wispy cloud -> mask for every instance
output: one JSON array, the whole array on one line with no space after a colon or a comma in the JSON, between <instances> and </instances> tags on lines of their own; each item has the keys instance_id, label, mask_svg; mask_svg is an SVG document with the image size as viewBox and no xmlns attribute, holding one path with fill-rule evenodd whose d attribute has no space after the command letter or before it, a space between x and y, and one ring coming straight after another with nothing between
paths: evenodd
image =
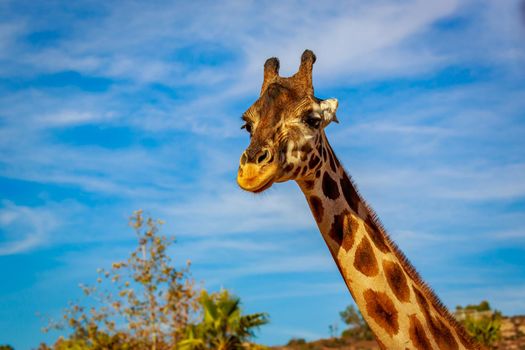
<instances>
[{"instance_id":1,"label":"wispy cloud","mask_svg":"<svg viewBox=\"0 0 525 350\"><path fill-rule=\"evenodd\" d=\"M47 208L38 208L16 205L9 201L3 200L0 210L0 222L1 228L0 255L7 255L25 252L45 244L50 232L56 229L60 224L60 220Z\"/></svg>"},{"instance_id":2,"label":"wispy cloud","mask_svg":"<svg viewBox=\"0 0 525 350\"><path fill-rule=\"evenodd\" d=\"M522 198L525 194L525 186L522 175L525 170L525 164L517 164L501 165L496 169L490 164L455 166L450 168L422 169L417 170L408 168L393 170L386 173L379 169L370 169L359 175L363 178L362 185L367 188L373 188L377 191L403 190L408 191L417 189L417 192L408 193L405 197L417 197L425 195L425 197L475 201L482 201L512 199ZM396 189L391 189L395 185Z\"/></svg>"},{"instance_id":3,"label":"wispy cloud","mask_svg":"<svg viewBox=\"0 0 525 350\"><path fill-rule=\"evenodd\" d=\"M256 4L239 6L236 2L227 2L220 5L210 5L212 9L196 4L165 6L132 3L120 4L109 4L94 13L99 25L93 27L89 21L82 21L72 29L72 34L59 41L57 46L22 55L19 60L38 69L56 70L71 69L91 74L134 79L138 81L171 81L175 83L191 66L175 62L166 63L169 56L190 45L201 44L205 47L229 49L236 47L241 47L242 58L248 61L246 72L251 75L260 64L261 57L278 53L283 59L283 68L288 71L295 63L298 50L311 47L319 52L332 52L321 61L319 70L325 74L330 71L334 74L349 69L361 72L371 71L371 66L376 68L374 74L398 70L404 65L404 71L420 57L401 45L406 39L427 28L438 19L451 14L457 8L457 1L436 2L413 1L394 5L387 2L379 2L365 6L356 1L344 4L333 2L330 6L320 5L307 7L295 2L270 6ZM52 22L56 16L68 19L77 15L74 10L67 12L56 6L47 25L56 30L63 30L62 26ZM261 27L266 28L255 38L249 34ZM28 22L35 20L22 14L16 14ZM392 56L389 60L382 59L381 55L387 53ZM140 19L130 15L138 12L142 13ZM187 19L186 13L192 13L191 23ZM323 23L313 27L311 23Z\"/></svg>"},{"instance_id":4,"label":"wispy cloud","mask_svg":"<svg viewBox=\"0 0 525 350\"><path fill-rule=\"evenodd\" d=\"M487 238L490 239L506 241L525 240L525 229L521 229L519 228L517 229L498 232L492 232L488 234L487 233Z\"/></svg>"},{"instance_id":5,"label":"wispy cloud","mask_svg":"<svg viewBox=\"0 0 525 350\"><path fill-rule=\"evenodd\" d=\"M315 224L311 219L309 211L305 203L299 202L296 197L301 195L297 189L294 193L290 191L274 191L263 196L256 197L250 194L242 193L240 189L230 185L215 191L211 190L209 195L202 195L170 205L165 205L157 209L168 217L185 219L178 225L181 232L193 235L214 235L223 232L231 234L270 230L296 230L308 228L313 229Z\"/></svg>"},{"instance_id":6,"label":"wispy cloud","mask_svg":"<svg viewBox=\"0 0 525 350\"><path fill-rule=\"evenodd\" d=\"M286 290L266 292L263 294L253 295L246 298L247 301L256 300L265 300L278 299L297 298L317 296L344 295L348 292L347 286L342 283L326 283L322 284L313 282L311 283L292 283Z\"/></svg>"}]
</instances>

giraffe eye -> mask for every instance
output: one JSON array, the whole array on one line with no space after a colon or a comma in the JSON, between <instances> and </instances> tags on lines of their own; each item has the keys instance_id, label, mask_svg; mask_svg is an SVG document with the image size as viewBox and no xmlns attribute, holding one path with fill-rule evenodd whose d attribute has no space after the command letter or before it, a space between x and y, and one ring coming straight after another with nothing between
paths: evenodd
<instances>
[{"instance_id":1,"label":"giraffe eye","mask_svg":"<svg viewBox=\"0 0 525 350\"><path fill-rule=\"evenodd\" d=\"M310 114L309 114L303 119L304 123L305 123L312 128L316 129L320 126L322 119L314 115Z\"/></svg>"},{"instance_id":2,"label":"giraffe eye","mask_svg":"<svg viewBox=\"0 0 525 350\"><path fill-rule=\"evenodd\" d=\"M252 125L249 123L245 123L242 127L241 125L241 129L245 129L251 136L252 130Z\"/></svg>"}]
</instances>

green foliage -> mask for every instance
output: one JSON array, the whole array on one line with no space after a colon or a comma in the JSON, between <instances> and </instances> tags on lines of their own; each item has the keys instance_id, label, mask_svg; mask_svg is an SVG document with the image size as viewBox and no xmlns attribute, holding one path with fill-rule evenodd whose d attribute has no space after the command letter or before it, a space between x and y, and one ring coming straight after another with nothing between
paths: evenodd
<instances>
[{"instance_id":1,"label":"green foliage","mask_svg":"<svg viewBox=\"0 0 525 350\"><path fill-rule=\"evenodd\" d=\"M489 348L494 348L501 337L501 326L502 320L501 312L497 311L492 311L488 301L483 301L478 304L474 304L463 307L459 306L456 307L456 313L465 315L465 319L461 321L467 331L475 340Z\"/></svg>"},{"instance_id":2,"label":"green foliage","mask_svg":"<svg viewBox=\"0 0 525 350\"><path fill-rule=\"evenodd\" d=\"M243 315L240 306L240 299L229 294L228 290L223 290L217 293L209 294L202 290L199 302L203 310L203 316L200 322L189 326L187 329L186 339L180 343L180 350L232 350L249 349L257 346L248 343L249 339L254 336L254 330L268 322L268 315L263 313Z\"/></svg>"},{"instance_id":3,"label":"green foliage","mask_svg":"<svg viewBox=\"0 0 525 350\"><path fill-rule=\"evenodd\" d=\"M12 346L8 345L0 345L0 350L14 350L14 348Z\"/></svg>"},{"instance_id":4,"label":"green foliage","mask_svg":"<svg viewBox=\"0 0 525 350\"><path fill-rule=\"evenodd\" d=\"M464 322L464 325L467 331L475 340L484 345L491 348L495 346L498 341L501 337L501 314L495 312L492 316L488 317L487 316L476 319L468 316Z\"/></svg>"},{"instance_id":5,"label":"green foliage","mask_svg":"<svg viewBox=\"0 0 525 350\"><path fill-rule=\"evenodd\" d=\"M349 305L344 311L340 312L340 316L343 322L349 326L342 334L343 338L352 338L356 340L370 340L374 339L373 333L359 311L353 305Z\"/></svg>"},{"instance_id":6,"label":"green foliage","mask_svg":"<svg viewBox=\"0 0 525 350\"><path fill-rule=\"evenodd\" d=\"M486 311L490 311L491 309L489 302L484 300L485 301L482 301L478 304L470 304L464 307L460 306L456 306L456 310L471 310L481 312Z\"/></svg>"},{"instance_id":7,"label":"green foliage","mask_svg":"<svg viewBox=\"0 0 525 350\"><path fill-rule=\"evenodd\" d=\"M136 232L138 246L125 261L113 263L110 270L98 269L99 276L96 286L80 286L93 307L88 307L72 302L60 322L53 322L44 330L69 328L73 331L69 339L59 339L53 347L54 350L141 349L166 350L174 348L168 344L177 344L182 338L191 316L198 308L193 281L190 277L189 271L190 263L180 269L174 268L165 250L174 241L158 234L158 229L162 222L143 218L142 211L137 211L131 219L130 224Z\"/></svg>"},{"instance_id":8,"label":"green foliage","mask_svg":"<svg viewBox=\"0 0 525 350\"><path fill-rule=\"evenodd\" d=\"M173 268L165 249L174 241L158 234L159 227L163 222L143 218L142 212L138 210L130 220L131 226L135 229L138 241L138 246L125 261L113 263L110 270L98 269L99 275L96 286L80 286L92 306L88 307L77 303L71 303L64 314L62 322L51 322L47 329L71 329L71 335L67 338L62 337L51 347L41 343L39 350L175 350L179 349L248 350L263 350L265 347L249 343L249 339L254 336L254 330L269 321L267 315L262 313L247 315L242 315L239 298L230 295L226 290L210 295L204 290L198 298L189 272L190 264L180 269ZM202 320L198 323L194 321L200 312Z\"/></svg>"},{"instance_id":9,"label":"green foliage","mask_svg":"<svg viewBox=\"0 0 525 350\"><path fill-rule=\"evenodd\" d=\"M67 339L60 337L51 348L44 344L41 344L38 350L123 350L140 349L144 344L139 344L133 339L124 334L109 335L99 331L90 335L89 337L74 335Z\"/></svg>"}]
</instances>

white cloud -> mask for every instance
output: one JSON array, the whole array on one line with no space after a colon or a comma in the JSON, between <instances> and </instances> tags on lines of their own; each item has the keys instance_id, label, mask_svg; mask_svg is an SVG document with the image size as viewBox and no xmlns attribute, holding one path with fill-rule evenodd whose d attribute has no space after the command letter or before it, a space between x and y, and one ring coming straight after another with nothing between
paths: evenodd
<instances>
[{"instance_id":1,"label":"white cloud","mask_svg":"<svg viewBox=\"0 0 525 350\"><path fill-rule=\"evenodd\" d=\"M96 18L96 25L89 21L79 22L69 38L62 40L58 47L40 49L35 52L25 52L18 58L21 62L31 65L35 70L56 71L71 69L90 74L132 79L141 82L161 82L169 85L180 83L181 76L188 75L188 67L171 57L180 49L200 43L206 46L212 44L237 53L243 61L227 64L227 70L236 76L236 89L260 74L263 61L266 57L277 55L282 59L283 70L291 73L296 69L299 54L307 47L317 50L319 57L318 69L322 76L343 77L350 75L373 77L426 70L443 60L441 56L431 53L431 49L413 51L407 40L427 30L432 23L453 13L458 7L457 0L429 1L414 0L395 4L384 1L364 5L357 1L307 6L297 2L268 6L255 3L241 5L235 1L206 6L176 3L169 6L153 6L128 3L106 6L108 16ZM214 69L204 66L196 69L194 74L223 75L224 67ZM195 82L211 83L204 80L189 78ZM261 28L265 28L255 36L250 34ZM187 13L192 13L191 22L188 21Z\"/></svg>"},{"instance_id":2,"label":"white cloud","mask_svg":"<svg viewBox=\"0 0 525 350\"><path fill-rule=\"evenodd\" d=\"M456 1L429 2L425 1L412 1L394 4L385 2L368 3L366 7L357 2L335 5L334 10L339 11L337 15L325 13L316 10L286 9L282 12L291 17L281 19L285 23L299 13L304 20L298 24L296 28L270 28L264 41L254 39L246 51L254 68L260 66L261 57L279 56L283 63L283 70L293 72L297 67L298 53L306 48L310 48L317 52L319 59L316 68L321 76L336 76L340 79L347 76L372 77L396 75L402 71L404 75L431 68L440 61L439 57L433 55L428 51L415 51L406 46L406 41L413 36L425 31L433 22L452 13L457 5Z\"/></svg>"},{"instance_id":3,"label":"white cloud","mask_svg":"<svg viewBox=\"0 0 525 350\"><path fill-rule=\"evenodd\" d=\"M46 244L49 233L59 227L60 221L52 211L44 208L20 206L8 201L4 200L0 209L0 220L2 227L3 236L0 242L0 255L8 255L26 252Z\"/></svg>"},{"instance_id":4,"label":"white cloud","mask_svg":"<svg viewBox=\"0 0 525 350\"><path fill-rule=\"evenodd\" d=\"M248 301L296 298L300 298L316 296L324 296L324 297L337 295L338 296L347 296L348 290L345 284L338 281L339 282L321 283L316 282L306 283L291 283L286 285L286 289L270 291L264 291L263 293L247 296L244 300Z\"/></svg>"},{"instance_id":5,"label":"white cloud","mask_svg":"<svg viewBox=\"0 0 525 350\"><path fill-rule=\"evenodd\" d=\"M198 236L205 235L246 233L247 232L263 232L267 230L277 230L281 231L306 229L313 229L315 224L305 202L300 198L300 190L290 191L290 186L274 185L280 187L278 190L274 188L267 193L257 196L242 191L234 185L219 186L213 189L208 186L207 193L202 193L177 202L169 204L165 203L155 208L163 216L173 218L177 221L178 233Z\"/></svg>"},{"instance_id":6,"label":"white cloud","mask_svg":"<svg viewBox=\"0 0 525 350\"><path fill-rule=\"evenodd\" d=\"M443 186L436 191L435 195L441 197L454 199L477 200L515 199L525 196L525 183L522 176L525 172L525 164L519 163L515 164L503 165L497 168L493 168L486 166L475 168L451 169L447 171L439 172L436 176L447 177L450 179L447 188Z\"/></svg>"},{"instance_id":7,"label":"white cloud","mask_svg":"<svg viewBox=\"0 0 525 350\"><path fill-rule=\"evenodd\" d=\"M16 37L22 33L26 30L24 23L6 22L2 21L0 24L0 58L8 58L10 50L13 46L16 40Z\"/></svg>"},{"instance_id":8,"label":"white cloud","mask_svg":"<svg viewBox=\"0 0 525 350\"><path fill-rule=\"evenodd\" d=\"M523 180L523 175L525 171L525 164L519 163L515 164L501 165L496 169L492 164L473 165L469 163L448 168L442 167L426 169L413 169L409 168L387 169L381 167L374 169L361 170L359 176L363 179L360 183L363 188L373 188L375 192L405 191L409 193L403 197L419 197L423 196L436 199L440 198L447 199L472 201L509 200L525 196L525 184Z\"/></svg>"},{"instance_id":9,"label":"white cloud","mask_svg":"<svg viewBox=\"0 0 525 350\"><path fill-rule=\"evenodd\" d=\"M525 241L525 229L521 228L515 228L517 229L513 229L495 232L490 232L486 234L486 238L490 240L504 242L522 241L521 240Z\"/></svg>"},{"instance_id":10,"label":"white cloud","mask_svg":"<svg viewBox=\"0 0 525 350\"><path fill-rule=\"evenodd\" d=\"M241 280L247 277L256 277L260 278L266 275L286 275L303 273L307 274L324 273L335 273L337 270L327 251L320 255L320 250L313 252L301 252L301 254L276 254L257 259L250 261L243 260L243 264L237 264L234 260L230 266L223 261L220 268L209 268L201 271L199 275L206 281L206 287L210 288L214 288L225 285L231 285L237 280ZM200 269L198 261L194 260L193 271Z\"/></svg>"},{"instance_id":11,"label":"white cloud","mask_svg":"<svg viewBox=\"0 0 525 350\"><path fill-rule=\"evenodd\" d=\"M105 115L95 114L88 111L70 110L62 110L50 115L44 115L39 117L40 121L49 126L73 126L91 123L102 121Z\"/></svg>"}]
</instances>

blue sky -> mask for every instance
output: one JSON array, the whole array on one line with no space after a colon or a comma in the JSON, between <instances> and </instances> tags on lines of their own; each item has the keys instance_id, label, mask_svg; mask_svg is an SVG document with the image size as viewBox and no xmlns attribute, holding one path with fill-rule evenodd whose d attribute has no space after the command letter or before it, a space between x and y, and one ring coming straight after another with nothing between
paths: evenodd
<instances>
[{"instance_id":1,"label":"blue sky","mask_svg":"<svg viewBox=\"0 0 525 350\"><path fill-rule=\"evenodd\" d=\"M318 59L313 71L316 96L339 98L338 125L331 125L326 131L336 152L397 243L449 307L487 299L506 314L525 314L525 28L519 1L402 0L396 1L257 2L253 1L190 2L0 1L0 274L0 343L10 343L18 349L28 349L57 336L39 333L45 323L36 313L56 318L69 301L80 297L79 283L94 281L97 269L126 256L135 242L126 220L138 207L167 222L164 233L174 233L178 241L172 253L179 263L191 258L194 277L210 289L229 288L241 297L246 311L269 311L272 323L261 330L259 340L268 344L284 343L291 337L319 338L328 336L328 325L338 321L338 312L352 302L296 184L279 184L258 197L241 191L235 182L238 159L249 138L240 128L240 115L256 99L262 80L262 66L266 57L279 56L282 75L293 75L303 49L313 49Z\"/></svg>"}]
</instances>

